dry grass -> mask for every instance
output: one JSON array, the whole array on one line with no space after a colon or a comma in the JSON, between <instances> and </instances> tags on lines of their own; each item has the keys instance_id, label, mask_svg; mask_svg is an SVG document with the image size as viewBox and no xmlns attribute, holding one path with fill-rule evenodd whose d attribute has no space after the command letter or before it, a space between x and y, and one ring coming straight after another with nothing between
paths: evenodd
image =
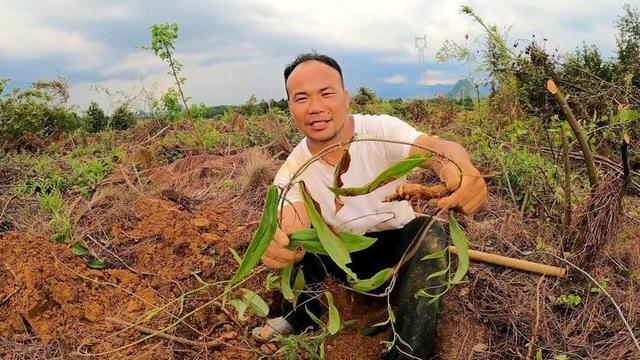
<instances>
[{"instance_id":1,"label":"dry grass","mask_svg":"<svg viewBox=\"0 0 640 360\"><path fill-rule=\"evenodd\" d=\"M452 333L465 334L467 328L481 328L485 336L476 340L486 345L486 349L476 352L469 351L474 344L467 342L465 347L457 354L442 357L446 359L468 358L481 359L504 359L525 358L531 347L533 355L540 349L545 359L552 359L565 353L570 359L631 359L640 355L610 299L600 292L591 289L597 286L576 271L567 278L541 278L536 275L484 264L474 263L471 267L468 278L469 282L447 297L448 307L457 309L457 319L448 319L448 327L459 328ZM475 249L560 266L564 266L546 252L560 255L561 236L551 226L536 219L522 218L518 210L511 204L496 198L490 198L488 205L474 220L466 219L466 231ZM640 251L637 242L605 241L592 259L591 277L600 280L607 278L606 289L620 306L636 335L640 334L640 283L623 275L623 269L639 272ZM640 234L635 224L626 219L618 223L618 229L634 235L626 235L636 239ZM570 294L580 295L581 303L575 306L559 303L560 296ZM459 342L460 339L443 339L442 347L457 346L446 342Z\"/></svg>"}]
</instances>

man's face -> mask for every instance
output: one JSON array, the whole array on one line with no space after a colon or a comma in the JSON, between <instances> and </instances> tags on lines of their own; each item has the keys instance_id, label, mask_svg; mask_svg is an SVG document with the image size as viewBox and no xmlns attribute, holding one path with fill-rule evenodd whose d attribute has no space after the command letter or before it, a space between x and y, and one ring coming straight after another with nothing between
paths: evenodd
<instances>
[{"instance_id":1,"label":"man's face","mask_svg":"<svg viewBox=\"0 0 640 360\"><path fill-rule=\"evenodd\" d=\"M316 61L307 61L297 66L290 75L287 81L286 86L289 97L289 108L297 126L307 137L309 141L319 144L331 144L333 140L337 138L343 128L348 115L349 99L348 92L343 88L340 75L337 70L323 63Z\"/></svg>"}]
</instances>

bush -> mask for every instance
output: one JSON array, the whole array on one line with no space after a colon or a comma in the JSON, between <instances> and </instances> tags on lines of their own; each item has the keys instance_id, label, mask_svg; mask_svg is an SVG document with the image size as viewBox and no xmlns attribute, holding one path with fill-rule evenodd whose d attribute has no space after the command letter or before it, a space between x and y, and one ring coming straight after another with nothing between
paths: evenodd
<instances>
[{"instance_id":1,"label":"bush","mask_svg":"<svg viewBox=\"0 0 640 360\"><path fill-rule=\"evenodd\" d=\"M68 94L66 82L59 80L47 82L36 82L28 89L15 88L12 92L3 94L9 80L0 80L0 141L12 144L18 143L24 135L31 134L38 137L49 137L73 130L81 125L78 116L67 106Z\"/></svg>"},{"instance_id":2,"label":"bush","mask_svg":"<svg viewBox=\"0 0 640 360\"><path fill-rule=\"evenodd\" d=\"M135 118L133 113L130 108L129 104L126 103L121 105L115 110L110 119L109 123L109 127L114 130L125 130L131 127L135 122Z\"/></svg>"},{"instance_id":3,"label":"bush","mask_svg":"<svg viewBox=\"0 0 640 360\"><path fill-rule=\"evenodd\" d=\"M107 128L108 124L108 119L103 111L96 102L92 102L86 112L86 122L87 130L91 132L98 132L103 130Z\"/></svg>"}]
</instances>

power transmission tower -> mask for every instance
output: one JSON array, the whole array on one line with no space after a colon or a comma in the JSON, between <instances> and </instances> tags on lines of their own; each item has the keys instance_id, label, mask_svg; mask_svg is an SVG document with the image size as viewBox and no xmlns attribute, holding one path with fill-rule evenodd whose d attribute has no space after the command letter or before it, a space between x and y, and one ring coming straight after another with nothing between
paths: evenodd
<instances>
[{"instance_id":1,"label":"power transmission tower","mask_svg":"<svg viewBox=\"0 0 640 360\"><path fill-rule=\"evenodd\" d=\"M423 79L426 86L426 74L424 52L427 43L426 39L426 35L422 36L415 36L414 46L418 51L418 65L419 69L418 86L418 97L421 98L422 96L422 83Z\"/></svg>"}]
</instances>

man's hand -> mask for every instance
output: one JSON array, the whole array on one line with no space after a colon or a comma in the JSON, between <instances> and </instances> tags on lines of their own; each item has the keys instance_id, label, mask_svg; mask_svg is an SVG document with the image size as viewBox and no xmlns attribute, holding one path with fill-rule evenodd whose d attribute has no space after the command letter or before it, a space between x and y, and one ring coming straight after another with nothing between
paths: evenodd
<instances>
[{"instance_id":1,"label":"man's hand","mask_svg":"<svg viewBox=\"0 0 640 360\"><path fill-rule=\"evenodd\" d=\"M422 135L416 139L414 143L419 146L411 148L410 155L424 153L426 148L427 149L443 156L434 156L428 164L428 168L434 170L445 184L448 190L454 193L437 201L436 205L441 208L446 209L453 209L461 211L465 214L471 214L475 212L486 202L487 196L487 190L485 182L481 174L473 165L470 157L468 153L460 144L450 141L444 140L434 136Z\"/></svg>"},{"instance_id":2,"label":"man's hand","mask_svg":"<svg viewBox=\"0 0 640 360\"><path fill-rule=\"evenodd\" d=\"M287 234L282 229L278 228L266 251L261 258L262 262L267 266L274 269L281 269L285 267L289 264L295 261L296 262L300 261L304 256L304 252L300 250L296 251L285 248L289 245L289 240Z\"/></svg>"},{"instance_id":3,"label":"man's hand","mask_svg":"<svg viewBox=\"0 0 640 360\"><path fill-rule=\"evenodd\" d=\"M447 209L454 209L459 210L468 215L474 213L486 202L487 196L487 190L485 182L480 172L469 162L462 164L459 168L451 162L448 161L441 165L439 170L437 169L438 165L434 164L434 170L436 170L442 181L446 184L448 189L453 192L451 195L438 200L436 205L440 208Z\"/></svg>"}]
</instances>

